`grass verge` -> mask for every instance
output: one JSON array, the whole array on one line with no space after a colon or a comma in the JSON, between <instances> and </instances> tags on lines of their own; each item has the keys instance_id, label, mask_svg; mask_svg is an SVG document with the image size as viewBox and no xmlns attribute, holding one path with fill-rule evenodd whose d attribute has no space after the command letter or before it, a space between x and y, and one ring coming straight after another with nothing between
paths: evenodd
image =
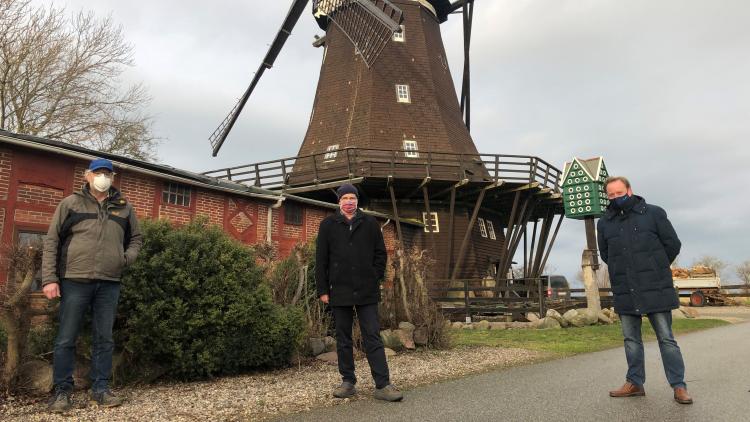
<instances>
[{"instance_id":1,"label":"grass verge","mask_svg":"<svg viewBox=\"0 0 750 422\"><path fill-rule=\"evenodd\" d=\"M460 347L489 346L511 348L520 348L548 352L565 356L602 350L622 346L622 337L620 323L611 325L600 325L575 328L539 330L531 329L487 330L453 330L453 344ZM681 319L673 321L673 331L676 335L689 332L712 328L730 324L726 321L713 319ZM644 319L643 326L643 337L644 341L652 340L656 338L653 330L648 321Z\"/></svg>"}]
</instances>

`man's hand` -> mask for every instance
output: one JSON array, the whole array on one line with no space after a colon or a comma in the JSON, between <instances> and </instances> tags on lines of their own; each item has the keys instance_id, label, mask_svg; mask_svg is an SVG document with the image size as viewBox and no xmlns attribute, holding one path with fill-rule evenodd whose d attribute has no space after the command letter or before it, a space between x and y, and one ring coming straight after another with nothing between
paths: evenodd
<instances>
[{"instance_id":1,"label":"man's hand","mask_svg":"<svg viewBox=\"0 0 750 422\"><path fill-rule=\"evenodd\" d=\"M43 287L43 291L45 295L49 300L53 299L57 297L61 297L60 291L58 283L50 283L48 284L47 284Z\"/></svg>"},{"instance_id":2,"label":"man's hand","mask_svg":"<svg viewBox=\"0 0 750 422\"><path fill-rule=\"evenodd\" d=\"M320 300L325 304L328 304L329 302L329 295L325 294L320 296Z\"/></svg>"}]
</instances>

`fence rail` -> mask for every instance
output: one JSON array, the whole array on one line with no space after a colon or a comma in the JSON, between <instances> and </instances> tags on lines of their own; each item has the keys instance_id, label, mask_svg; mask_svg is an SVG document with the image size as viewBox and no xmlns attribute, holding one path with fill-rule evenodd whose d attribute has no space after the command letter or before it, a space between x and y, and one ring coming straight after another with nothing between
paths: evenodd
<instances>
[{"instance_id":1,"label":"fence rail","mask_svg":"<svg viewBox=\"0 0 750 422\"><path fill-rule=\"evenodd\" d=\"M540 187L559 192L560 170L544 160L535 156L488 154L467 154L362 148L346 148L310 155L293 157L207 171L202 174L217 178L269 189L283 189L287 187L322 183L357 177L430 177L434 179L483 181L494 182L503 181L521 183L539 183Z\"/></svg>"}]
</instances>

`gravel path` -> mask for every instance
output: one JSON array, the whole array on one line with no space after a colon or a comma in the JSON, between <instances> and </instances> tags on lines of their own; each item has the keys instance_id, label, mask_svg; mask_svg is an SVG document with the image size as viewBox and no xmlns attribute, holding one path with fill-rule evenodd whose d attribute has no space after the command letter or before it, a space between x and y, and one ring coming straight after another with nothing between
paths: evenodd
<instances>
[{"instance_id":1,"label":"gravel path","mask_svg":"<svg viewBox=\"0 0 750 422\"><path fill-rule=\"evenodd\" d=\"M122 389L118 392L128 400L121 408L103 409L87 405L83 391L74 394L75 408L63 416L46 413L46 398L18 399L0 403L0 421L69 421L72 417L77 421L229 421L262 420L276 416L345 403L353 400L334 400L329 392L341 381L336 366L314 361L290 369L241 376L220 378L212 381L185 383L170 383ZM548 354L520 349L483 348L459 348L442 351L424 351L405 353L389 358L392 380L399 388L406 389L490 370L541 361L550 358ZM370 397L374 386L365 360L357 360L358 387L360 399Z\"/></svg>"}]
</instances>

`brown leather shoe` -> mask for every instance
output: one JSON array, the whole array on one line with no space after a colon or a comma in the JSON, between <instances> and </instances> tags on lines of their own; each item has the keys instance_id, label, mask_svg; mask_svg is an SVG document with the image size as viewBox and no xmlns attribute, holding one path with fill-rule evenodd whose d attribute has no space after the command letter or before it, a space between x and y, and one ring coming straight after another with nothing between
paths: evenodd
<instances>
[{"instance_id":1,"label":"brown leather shoe","mask_svg":"<svg viewBox=\"0 0 750 422\"><path fill-rule=\"evenodd\" d=\"M643 387L639 387L627 381L620 389L609 392L610 397L624 397L645 396L645 391Z\"/></svg>"},{"instance_id":2,"label":"brown leather shoe","mask_svg":"<svg viewBox=\"0 0 750 422\"><path fill-rule=\"evenodd\" d=\"M674 400L677 402L681 404L692 404L693 400L684 387L679 387L674 389Z\"/></svg>"}]
</instances>

